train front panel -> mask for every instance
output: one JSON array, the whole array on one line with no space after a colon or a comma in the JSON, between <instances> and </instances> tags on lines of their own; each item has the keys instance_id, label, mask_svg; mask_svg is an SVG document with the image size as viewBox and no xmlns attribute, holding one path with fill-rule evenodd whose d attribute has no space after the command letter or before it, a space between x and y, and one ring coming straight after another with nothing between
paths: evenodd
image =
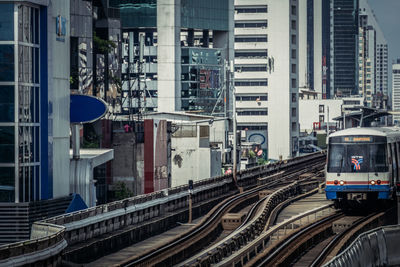
<instances>
[{"instance_id":1,"label":"train front panel","mask_svg":"<svg viewBox=\"0 0 400 267\"><path fill-rule=\"evenodd\" d=\"M370 199L387 199L391 198L391 194L390 177L388 165L386 138L379 136L338 136L329 139L327 166L326 169L326 195L327 199L350 201L364 201Z\"/></svg>"}]
</instances>

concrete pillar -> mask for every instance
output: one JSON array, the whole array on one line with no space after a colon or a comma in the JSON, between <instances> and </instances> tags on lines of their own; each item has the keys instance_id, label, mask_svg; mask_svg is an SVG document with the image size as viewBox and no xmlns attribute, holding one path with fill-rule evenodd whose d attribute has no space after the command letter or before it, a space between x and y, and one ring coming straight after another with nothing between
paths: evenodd
<instances>
[{"instance_id":1,"label":"concrete pillar","mask_svg":"<svg viewBox=\"0 0 400 267\"><path fill-rule=\"evenodd\" d=\"M157 22L158 44L157 48L158 56L157 73L158 71L158 112L166 112L181 111L181 48L180 44L181 16L181 0L157 0Z\"/></svg>"}]
</instances>

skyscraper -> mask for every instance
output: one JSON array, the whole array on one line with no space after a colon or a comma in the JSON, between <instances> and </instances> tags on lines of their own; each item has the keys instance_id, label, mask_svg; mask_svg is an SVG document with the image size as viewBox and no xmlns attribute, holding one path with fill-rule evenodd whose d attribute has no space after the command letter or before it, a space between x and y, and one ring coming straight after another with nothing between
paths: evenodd
<instances>
[{"instance_id":1,"label":"skyscraper","mask_svg":"<svg viewBox=\"0 0 400 267\"><path fill-rule=\"evenodd\" d=\"M373 12L369 6L367 0L300 0L300 11L306 19L300 18L300 30L306 41L300 41L300 61L306 60L308 66L299 72L300 88L307 87L321 94L321 98L326 99L344 96L364 96L367 104L371 106L376 95L387 95L387 67L387 43Z\"/></svg>"},{"instance_id":2,"label":"skyscraper","mask_svg":"<svg viewBox=\"0 0 400 267\"><path fill-rule=\"evenodd\" d=\"M261 143L262 147L268 150L268 157L274 159L291 157L296 155L298 150L298 80L299 37L298 30L299 24L298 15L299 9L297 1L292 0L276 1L272 0L263 2L254 1L235 0L235 80L238 129L246 131L247 140Z\"/></svg>"},{"instance_id":3,"label":"skyscraper","mask_svg":"<svg viewBox=\"0 0 400 267\"><path fill-rule=\"evenodd\" d=\"M331 0L330 10L331 26L330 37L331 41L330 54L330 96L343 96L358 95L358 75L357 52L358 44L357 40L358 34L358 0Z\"/></svg>"},{"instance_id":4,"label":"skyscraper","mask_svg":"<svg viewBox=\"0 0 400 267\"><path fill-rule=\"evenodd\" d=\"M395 112L400 110L400 59L396 59L398 60L392 64L392 108ZM393 122L398 125L400 122L400 115L393 115Z\"/></svg>"},{"instance_id":5,"label":"skyscraper","mask_svg":"<svg viewBox=\"0 0 400 267\"><path fill-rule=\"evenodd\" d=\"M359 12L358 55L359 73L358 77L359 87L359 94L364 96L365 102L367 106L372 107L375 100L383 96L387 96L388 92L387 82L388 80L388 51L387 42L377 22L374 14L366 0L360 0ZM385 105L376 100L375 102L378 106L383 108Z\"/></svg>"}]
</instances>

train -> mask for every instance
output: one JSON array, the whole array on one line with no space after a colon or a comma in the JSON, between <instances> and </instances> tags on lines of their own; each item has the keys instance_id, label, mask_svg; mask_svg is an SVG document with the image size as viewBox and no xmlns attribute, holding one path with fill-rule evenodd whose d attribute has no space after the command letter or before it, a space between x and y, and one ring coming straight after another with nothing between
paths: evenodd
<instances>
[{"instance_id":1,"label":"train","mask_svg":"<svg viewBox=\"0 0 400 267\"><path fill-rule=\"evenodd\" d=\"M338 131L328 136L327 141L328 150L327 153L327 162L325 170L326 184L325 190L326 198L334 201L336 207L341 208L369 207L378 203L388 203L395 198L396 187L400 186L400 127L358 127Z\"/></svg>"}]
</instances>

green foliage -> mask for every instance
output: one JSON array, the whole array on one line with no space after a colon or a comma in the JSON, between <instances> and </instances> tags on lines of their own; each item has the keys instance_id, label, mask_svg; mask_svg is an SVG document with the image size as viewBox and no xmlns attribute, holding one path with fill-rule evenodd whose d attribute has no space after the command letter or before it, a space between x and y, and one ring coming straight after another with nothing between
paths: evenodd
<instances>
[{"instance_id":1,"label":"green foliage","mask_svg":"<svg viewBox=\"0 0 400 267\"><path fill-rule=\"evenodd\" d=\"M133 195L133 193L127 187L125 183L121 182L118 182L114 184L115 199L120 200L134 196Z\"/></svg>"},{"instance_id":2,"label":"green foliage","mask_svg":"<svg viewBox=\"0 0 400 267\"><path fill-rule=\"evenodd\" d=\"M105 54L107 54L111 52L113 48L116 48L116 44L113 42L112 41L103 39L97 36L95 32L93 36L94 46L98 53Z\"/></svg>"},{"instance_id":3,"label":"green foliage","mask_svg":"<svg viewBox=\"0 0 400 267\"><path fill-rule=\"evenodd\" d=\"M249 150L249 157L251 158L255 158L256 156L255 152L251 150Z\"/></svg>"},{"instance_id":4,"label":"green foliage","mask_svg":"<svg viewBox=\"0 0 400 267\"><path fill-rule=\"evenodd\" d=\"M99 148L100 146L98 141L96 140L92 141L92 142L85 140L83 140L82 148L92 149L95 148Z\"/></svg>"},{"instance_id":5,"label":"green foliage","mask_svg":"<svg viewBox=\"0 0 400 267\"><path fill-rule=\"evenodd\" d=\"M263 165L267 164L268 161L267 160L263 158L259 158L257 162L258 162L258 165Z\"/></svg>"}]
</instances>

